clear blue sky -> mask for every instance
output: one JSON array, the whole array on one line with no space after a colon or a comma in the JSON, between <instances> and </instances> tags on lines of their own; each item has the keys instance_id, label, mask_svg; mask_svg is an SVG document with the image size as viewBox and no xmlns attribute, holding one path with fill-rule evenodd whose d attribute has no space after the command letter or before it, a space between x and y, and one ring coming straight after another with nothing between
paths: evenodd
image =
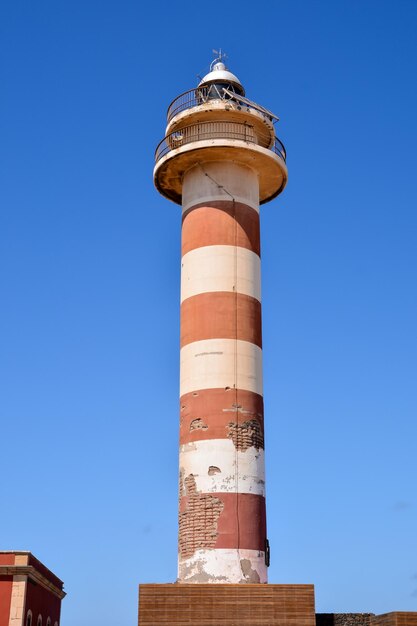
<instances>
[{"instance_id":1,"label":"clear blue sky","mask_svg":"<svg viewBox=\"0 0 417 626\"><path fill-rule=\"evenodd\" d=\"M417 610L417 212L417 5L415 0L346 0L203 3L120 0L5 0L0 7L0 294L1 548L30 549L65 581L68 595L63 604L63 626L126 626L135 624L138 582L172 582L176 577L180 208L157 195L152 182L153 152L164 133L166 107L175 96L192 87L211 62L213 46L226 49L230 69L240 77L249 96L280 115L277 131L288 150L289 184L283 195L262 209L264 348L266 420L268 523L272 552L271 583L314 583L319 612Z\"/></svg>"}]
</instances>

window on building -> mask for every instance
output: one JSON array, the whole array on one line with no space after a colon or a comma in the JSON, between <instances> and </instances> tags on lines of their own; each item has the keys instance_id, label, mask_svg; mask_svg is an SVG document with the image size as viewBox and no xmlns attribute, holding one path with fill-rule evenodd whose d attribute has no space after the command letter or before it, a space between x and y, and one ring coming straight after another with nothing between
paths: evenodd
<instances>
[{"instance_id":1,"label":"window on building","mask_svg":"<svg viewBox=\"0 0 417 626\"><path fill-rule=\"evenodd\" d=\"M49 616L47 619L46 626L51 626L51 619Z\"/></svg>"},{"instance_id":2,"label":"window on building","mask_svg":"<svg viewBox=\"0 0 417 626\"><path fill-rule=\"evenodd\" d=\"M31 610L28 610L26 620L26 626L32 626L32 614Z\"/></svg>"},{"instance_id":3,"label":"window on building","mask_svg":"<svg viewBox=\"0 0 417 626\"><path fill-rule=\"evenodd\" d=\"M42 617L43 616L39 615L37 621L37 626L42 626Z\"/></svg>"}]
</instances>

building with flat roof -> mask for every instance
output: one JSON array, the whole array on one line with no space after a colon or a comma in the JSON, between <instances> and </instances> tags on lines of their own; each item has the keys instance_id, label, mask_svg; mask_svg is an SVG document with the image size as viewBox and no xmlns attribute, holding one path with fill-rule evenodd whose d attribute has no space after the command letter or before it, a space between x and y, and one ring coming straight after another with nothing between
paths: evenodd
<instances>
[{"instance_id":1,"label":"building with flat roof","mask_svg":"<svg viewBox=\"0 0 417 626\"><path fill-rule=\"evenodd\" d=\"M61 601L66 595L63 589L64 583L29 551L0 551L0 626L60 626Z\"/></svg>"}]
</instances>

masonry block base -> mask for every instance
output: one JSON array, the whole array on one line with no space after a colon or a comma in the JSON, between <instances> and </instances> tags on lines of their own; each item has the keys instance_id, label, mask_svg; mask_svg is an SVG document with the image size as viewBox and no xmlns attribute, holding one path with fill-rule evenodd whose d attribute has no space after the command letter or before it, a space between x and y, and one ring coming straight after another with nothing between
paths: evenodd
<instances>
[{"instance_id":1,"label":"masonry block base","mask_svg":"<svg viewBox=\"0 0 417 626\"><path fill-rule=\"evenodd\" d=\"M176 584L144 584L139 586L139 626L216 626L298 626L315 626L314 585L245 584Z\"/></svg>"},{"instance_id":2,"label":"masonry block base","mask_svg":"<svg viewBox=\"0 0 417 626\"><path fill-rule=\"evenodd\" d=\"M374 616L372 622L372 626L417 626L417 612L391 612L386 614L378 615Z\"/></svg>"},{"instance_id":3,"label":"masonry block base","mask_svg":"<svg viewBox=\"0 0 417 626\"><path fill-rule=\"evenodd\" d=\"M380 615L376 615L372 613L346 613L342 614L328 613L320 613L316 614L316 626L417 626L417 612L391 612Z\"/></svg>"}]
</instances>

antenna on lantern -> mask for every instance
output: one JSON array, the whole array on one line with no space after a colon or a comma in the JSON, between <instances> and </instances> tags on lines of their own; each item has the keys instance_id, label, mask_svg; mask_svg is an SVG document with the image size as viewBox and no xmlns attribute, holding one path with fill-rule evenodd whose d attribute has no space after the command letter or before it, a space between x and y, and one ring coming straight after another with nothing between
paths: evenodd
<instances>
[{"instance_id":1,"label":"antenna on lantern","mask_svg":"<svg viewBox=\"0 0 417 626\"><path fill-rule=\"evenodd\" d=\"M210 71L212 70L215 64L220 63L224 66L224 70L225 68L225 64L223 63L223 59L227 58L227 54L223 52L221 48L219 48L219 50L212 49L212 53L216 55L215 59L211 62L210 67Z\"/></svg>"}]
</instances>

